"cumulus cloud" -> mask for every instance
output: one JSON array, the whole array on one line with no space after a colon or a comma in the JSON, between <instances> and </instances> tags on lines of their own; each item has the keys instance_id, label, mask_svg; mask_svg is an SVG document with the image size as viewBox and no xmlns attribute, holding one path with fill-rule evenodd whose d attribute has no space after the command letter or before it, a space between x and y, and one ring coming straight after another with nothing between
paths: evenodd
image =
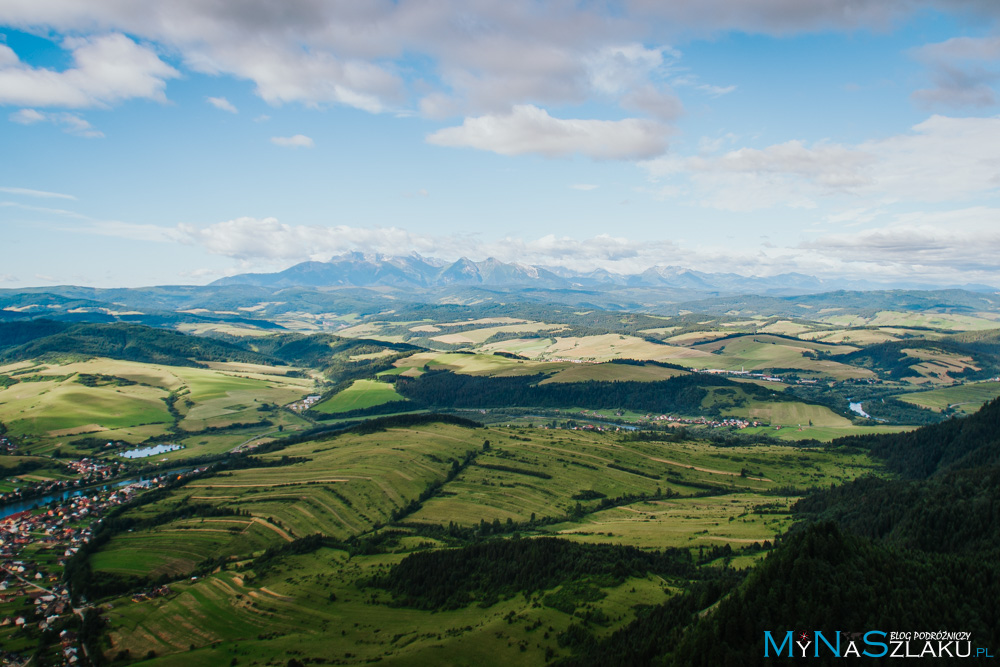
<instances>
[{"instance_id":1,"label":"cumulus cloud","mask_svg":"<svg viewBox=\"0 0 1000 667\"><path fill-rule=\"evenodd\" d=\"M442 129L428 136L426 141L439 146L476 148L506 155L538 154L548 157L564 157L579 154L595 159L632 159L647 158L661 154L666 150L668 129L658 122L633 118L616 121L573 119L561 119L550 116L547 111L532 105L517 105L510 113L488 115L466 119L461 126Z\"/></svg>"},{"instance_id":2,"label":"cumulus cloud","mask_svg":"<svg viewBox=\"0 0 1000 667\"><path fill-rule=\"evenodd\" d=\"M102 132L94 129L92 125L78 114L71 112L42 112L32 109L23 109L9 115L9 119L13 122L24 125L30 125L43 122L51 123L61 127L67 133L87 138L100 138L105 136Z\"/></svg>"},{"instance_id":3,"label":"cumulus cloud","mask_svg":"<svg viewBox=\"0 0 1000 667\"><path fill-rule=\"evenodd\" d=\"M224 97L207 97L206 101L215 108L235 114L239 112L236 107Z\"/></svg>"},{"instance_id":4,"label":"cumulus cloud","mask_svg":"<svg viewBox=\"0 0 1000 667\"><path fill-rule=\"evenodd\" d=\"M297 134L289 137L272 137L271 142L276 145L289 148L314 148L314 141L309 137L301 134Z\"/></svg>"},{"instance_id":5,"label":"cumulus cloud","mask_svg":"<svg viewBox=\"0 0 1000 667\"><path fill-rule=\"evenodd\" d=\"M72 52L73 67L63 71L29 66L21 62L9 47L0 44L0 104L79 108L88 107L105 107L128 99L143 98L165 102L164 88L168 79L180 76L176 70L162 61L151 49L140 45L123 35L118 33L86 38L78 37L64 39L63 46Z\"/></svg>"}]
</instances>

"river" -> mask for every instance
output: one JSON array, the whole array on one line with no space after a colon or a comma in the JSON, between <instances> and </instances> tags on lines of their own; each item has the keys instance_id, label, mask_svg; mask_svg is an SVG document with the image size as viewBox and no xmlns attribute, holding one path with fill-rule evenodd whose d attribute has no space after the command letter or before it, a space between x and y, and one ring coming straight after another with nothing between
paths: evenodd
<instances>
[{"instance_id":1,"label":"river","mask_svg":"<svg viewBox=\"0 0 1000 667\"><path fill-rule=\"evenodd\" d=\"M135 483L146 482L153 478L171 474L178 474L190 471L194 468L187 468L175 469L155 474L144 475L137 478L115 481L88 487L70 489L46 495L13 502L0 506L0 519L26 510L30 510L40 506L46 505L55 500L64 500L97 491L102 491L125 486Z\"/></svg>"}]
</instances>

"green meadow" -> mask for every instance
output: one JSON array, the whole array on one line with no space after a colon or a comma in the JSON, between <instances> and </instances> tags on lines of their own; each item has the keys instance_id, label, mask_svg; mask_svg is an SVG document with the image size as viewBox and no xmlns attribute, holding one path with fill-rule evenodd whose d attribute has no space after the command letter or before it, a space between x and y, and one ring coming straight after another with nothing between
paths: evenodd
<instances>
[{"instance_id":1,"label":"green meadow","mask_svg":"<svg viewBox=\"0 0 1000 667\"><path fill-rule=\"evenodd\" d=\"M355 380L350 386L328 399L316 405L313 409L326 414L333 414L368 408L391 402L406 400L403 396L399 395L391 384L373 380Z\"/></svg>"},{"instance_id":2,"label":"green meadow","mask_svg":"<svg viewBox=\"0 0 1000 667\"><path fill-rule=\"evenodd\" d=\"M457 546L447 529L476 530L484 525L515 526L521 539L550 535L574 542L633 546L642 549L683 548L697 558L715 547L730 545L740 566L752 566L758 557L741 548L773 539L790 525L791 491L843 482L879 469L865 455L834 450L773 445L719 447L698 441L642 440L626 434L513 427L468 428L435 422L363 433L352 432L296 444L260 456L275 466L224 471L192 481L125 515L147 519L199 503L235 512L228 516L189 517L113 536L89 561L97 574L172 578L170 595L140 602L118 597L107 611L110 624L109 657L126 650L134 657L156 652L156 664L212 665L231 660L262 664L334 656L344 665L378 661L394 664L538 663L569 654L557 637L585 614L601 620L591 630L604 637L635 618L637 604L660 603L686 584L652 575L615 580L566 581L544 590L432 612L396 604L387 592L368 583L410 554ZM379 539L380 551L353 553L329 547L258 564L265 550L319 532L338 540ZM190 575L200 564L221 558L230 564L193 580Z\"/></svg>"},{"instance_id":3,"label":"green meadow","mask_svg":"<svg viewBox=\"0 0 1000 667\"><path fill-rule=\"evenodd\" d=\"M0 389L0 419L14 436L23 437L31 452L48 453L59 447L72 452L71 441L84 436L137 443L168 434L175 427L182 431L200 431L207 428L223 428L236 424L261 422L268 414L261 407L275 408L295 401L314 390L314 379L287 376L288 369L246 364L215 364L213 368L190 368L97 358L85 361L41 363L16 376L20 381ZM277 422L291 426L305 424L304 420L284 413ZM16 372L22 364L0 367L0 373ZM177 419L169 410L168 403L177 410ZM97 381L84 381L88 377L98 377Z\"/></svg>"},{"instance_id":4,"label":"green meadow","mask_svg":"<svg viewBox=\"0 0 1000 667\"><path fill-rule=\"evenodd\" d=\"M978 410L981 406L1000 395L1000 381L971 383L919 392L907 393L894 396L899 400L940 412L949 409L959 413L970 414Z\"/></svg>"}]
</instances>

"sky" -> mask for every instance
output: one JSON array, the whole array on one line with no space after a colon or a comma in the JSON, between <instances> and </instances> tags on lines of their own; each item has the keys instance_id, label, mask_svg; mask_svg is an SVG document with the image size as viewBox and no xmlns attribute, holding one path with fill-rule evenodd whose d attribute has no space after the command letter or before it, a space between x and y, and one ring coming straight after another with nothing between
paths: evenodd
<instances>
[{"instance_id":1,"label":"sky","mask_svg":"<svg viewBox=\"0 0 1000 667\"><path fill-rule=\"evenodd\" d=\"M1 0L0 10L0 288L70 284L106 287L205 283L234 273L274 271L352 251L509 261L633 273L657 265L764 276L789 272L886 284L1000 284L1000 2L990 0L623 0L616 2L509 0L169 0Z\"/></svg>"}]
</instances>

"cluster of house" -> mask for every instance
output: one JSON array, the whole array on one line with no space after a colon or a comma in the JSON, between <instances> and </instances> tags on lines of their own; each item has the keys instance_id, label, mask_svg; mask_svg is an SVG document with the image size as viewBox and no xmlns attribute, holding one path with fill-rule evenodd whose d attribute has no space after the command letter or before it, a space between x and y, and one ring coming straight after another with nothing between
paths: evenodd
<instances>
[{"instance_id":1,"label":"cluster of house","mask_svg":"<svg viewBox=\"0 0 1000 667\"><path fill-rule=\"evenodd\" d=\"M67 467L83 477L93 480L100 480L107 479L118 474L122 465L120 463L115 466L109 465L105 462L100 460L87 458L83 458L78 460L67 463Z\"/></svg>"},{"instance_id":2,"label":"cluster of house","mask_svg":"<svg viewBox=\"0 0 1000 667\"><path fill-rule=\"evenodd\" d=\"M789 381L788 379L764 373L751 372L746 370L706 369L702 369L697 372L708 374L733 376L757 379L769 382L785 383ZM799 378L794 381L799 384L815 384L819 381L809 378Z\"/></svg>"},{"instance_id":3,"label":"cluster of house","mask_svg":"<svg viewBox=\"0 0 1000 667\"><path fill-rule=\"evenodd\" d=\"M0 453L11 454L15 452L16 448L16 444L11 439L4 435L0 435Z\"/></svg>"},{"instance_id":4,"label":"cluster of house","mask_svg":"<svg viewBox=\"0 0 1000 667\"><path fill-rule=\"evenodd\" d=\"M0 604L25 598L25 604L14 604L15 614L0 618L0 628L36 626L40 630L49 629L62 615L73 612L68 589L61 582L61 573L51 572L39 561L57 564L60 568L92 537L92 527L107 510L128 501L148 485L146 481L111 489L94 491L67 498L43 511L28 510L12 514L0 519ZM75 633L64 630L59 634L63 664L76 664L79 659Z\"/></svg>"},{"instance_id":5,"label":"cluster of house","mask_svg":"<svg viewBox=\"0 0 1000 667\"><path fill-rule=\"evenodd\" d=\"M145 591L137 592L132 595L132 600L135 602L141 602L157 598L158 597L169 595L172 591L167 585L156 587Z\"/></svg>"},{"instance_id":6,"label":"cluster of house","mask_svg":"<svg viewBox=\"0 0 1000 667\"><path fill-rule=\"evenodd\" d=\"M321 399L321 395L308 395L302 399L286 406L290 409L297 412L302 412L309 409L311 407Z\"/></svg>"},{"instance_id":7,"label":"cluster of house","mask_svg":"<svg viewBox=\"0 0 1000 667\"><path fill-rule=\"evenodd\" d=\"M0 505L44 495L48 495L88 486L112 479L124 471L125 463L115 463L109 464L93 459L84 458L79 460L70 462L66 465L75 473L81 476L77 478L66 480L49 480L32 482L7 493L0 493Z\"/></svg>"},{"instance_id":8,"label":"cluster of house","mask_svg":"<svg viewBox=\"0 0 1000 667\"><path fill-rule=\"evenodd\" d=\"M690 418L683 418L666 415L647 415L640 421L659 422L665 422L669 425L692 425L705 426L713 428L734 428L741 429L752 427L761 426L760 422L731 417L720 419L709 419L704 417Z\"/></svg>"}]
</instances>

